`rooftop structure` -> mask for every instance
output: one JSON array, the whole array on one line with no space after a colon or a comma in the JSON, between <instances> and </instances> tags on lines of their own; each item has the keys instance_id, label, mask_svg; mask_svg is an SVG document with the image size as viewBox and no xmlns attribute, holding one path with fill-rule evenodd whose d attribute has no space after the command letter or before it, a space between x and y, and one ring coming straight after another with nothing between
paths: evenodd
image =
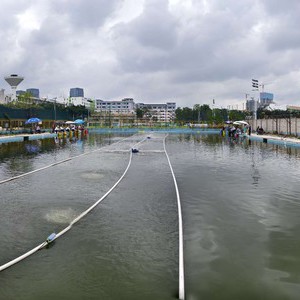
<instances>
[{"instance_id":1,"label":"rooftop structure","mask_svg":"<svg viewBox=\"0 0 300 300\"><path fill-rule=\"evenodd\" d=\"M24 79L24 77L22 77L16 74L11 74L11 75L4 78L7 83L11 86L12 93L11 97L11 101L15 101L16 99L16 91L17 87Z\"/></svg>"},{"instance_id":2,"label":"rooftop structure","mask_svg":"<svg viewBox=\"0 0 300 300\"><path fill-rule=\"evenodd\" d=\"M260 106L266 106L272 103L273 103L274 97L273 93L261 92L260 95Z\"/></svg>"},{"instance_id":3,"label":"rooftop structure","mask_svg":"<svg viewBox=\"0 0 300 300\"><path fill-rule=\"evenodd\" d=\"M40 97L39 89L35 88L29 88L25 91L31 94L32 96L33 97L39 99Z\"/></svg>"},{"instance_id":4,"label":"rooftop structure","mask_svg":"<svg viewBox=\"0 0 300 300\"><path fill-rule=\"evenodd\" d=\"M71 88L70 91L70 96L71 98L78 97L84 97L84 92L83 88L78 88L79 87L75 88Z\"/></svg>"}]
</instances>

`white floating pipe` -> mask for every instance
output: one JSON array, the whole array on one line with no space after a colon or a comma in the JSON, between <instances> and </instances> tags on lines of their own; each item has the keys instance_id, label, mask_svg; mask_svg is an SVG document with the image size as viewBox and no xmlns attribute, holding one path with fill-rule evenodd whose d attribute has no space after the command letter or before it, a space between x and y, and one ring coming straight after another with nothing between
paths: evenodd
<instances>
[{"instance_id":1,"label":"white floating pipe","mask_svg":"<svg viewBox=\"0 0 300 300\"><path fill-rule=\"evenodd\" d=\"M175 175L166 149L165 143L166 137L169 135L166 135L163 142L164 148L165 153L169 164L173 179L175 187L177 199L178 212L179 232L179 298L180 300L184 300L185 298L185 292L184 273L184 264L183 243L183 227L182 216L181 203L180 198L179 191Z\"/></svg>"}]
</instances>

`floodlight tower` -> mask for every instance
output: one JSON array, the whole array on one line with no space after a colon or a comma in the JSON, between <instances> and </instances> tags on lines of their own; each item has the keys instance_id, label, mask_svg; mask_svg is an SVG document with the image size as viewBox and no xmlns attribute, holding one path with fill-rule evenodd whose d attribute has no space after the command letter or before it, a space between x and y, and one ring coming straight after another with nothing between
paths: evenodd
<instances>
[{"instance_id":1,"label":"floodlight tower","mask_svg":"<svg viewBox=\"0 0 300 300\"><path fill-rule=\"evenodd\" d=\"M16 91L17 87L24 79L24 77L19 76L16 74L11 74L11 75L4 78L7 83L11 86L12 93L11 100L12 101L16 100Z\"/></svg>"}]
</instances>

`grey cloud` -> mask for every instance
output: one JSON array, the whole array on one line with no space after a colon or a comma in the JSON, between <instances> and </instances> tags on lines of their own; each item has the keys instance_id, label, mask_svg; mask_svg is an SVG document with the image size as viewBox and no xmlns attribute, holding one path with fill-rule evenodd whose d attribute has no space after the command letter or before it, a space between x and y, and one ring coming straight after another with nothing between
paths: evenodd
<instances>
[{"instance_id":1,"label":"grey cloud","mask_svg":"<svg viewBox=\"0 0 300 300\"><path fill-rule=\"evenodd\" d=\"M149 52L152 49L158 49L162 51L168 51L174 47L176 43L177 34L176 31L178 25L174 17L168 12L168 1L164 0L152 0L147 2L144 8L143 14L127 24L123 23L120 24L114 28L114 35L117 41L125 37L135 44L139 47L148 48Z\"/></svg>"},{"instance_id":2,"label":"grey cloud","mask_svg":"<svg viewBox=\"0 0 300 300\"><path fill-rule=\"evenodd\" d=\"M300 48L300 41L299 20L299 16L295 16L294 18L285 15L280 17L275 20L274 19L270 22L272 26L267 27L264 32L264 36L267 47L271 51L291 50L295 49L296 50Z\"/></svg>"},{"instance_id":3,"label":"grey cloud","mask_svg":"<svg viewBox=\"0 0 300 300\"><path fill-rule=\"evenodd\" d=\"M105 21L115 10L121 2L121 0L108 0L110 1L102 0L96 0L98 1L90 0L74 0L70 1L66 0L56 0L52 2L52 7L54 11L57 15L67 15L69 19L70 24L75 25L73 26L80 30L85 29L96 29L102 25Z\"/></svg>"},{"instance_id":4,"label":"grey cloud","mask_svg":"<svg viewBox=\"0 0 300 300\"><path fill-rule=\"evenodd\" d=\"M251 28L251 23L240 24L240 17L233 11L224 7L220 8L215 7L212 14L197 16L189 20L188 24L182 24L171 15L167 10L167 6L159 7L154 6L152 7L147 7L142 15L124 28L117 28L118 35L116 39L117 48L121 50L117 51L121 66L125 71L143 73L157 71L169 71L171 76L175 81L184 80L198 81L207 79L216 80L232 76L238 71L238 75L245 75L244 69L248 67L241 57L241 61L234 61L233 62L231 53L237 52L236 47L237 41L245 36ZM149 31L149 27L148 22L157 26L158 33L162 23L168 24L169 28L166 32L162 31L150 44L146 38ZM157 19L154 17L155 13L160 14L165 10L163 17ZM172 40L168 43L168 48L164 49L164 43L168 38ZM156 45L162 45L158 52ZM224 66L225 70L219 71ZM237 55L236 60L241 56ZM232 48L228 47L232 43Z\"/></svg>"},{"instance_id":5,"label":"grey cloud","mask_svg":"<svg viewBox=\"0 0 300 300\"><path fill-rule=\"evenodd\" d=\"M201 92L203 101L213 95L221 102L222 98L242 100L247 88L251 89L250 81L253 77L263 80L267 77L270 82L277 82L272 92L295 102L300 91L296 83L300 75L300 37L297 29L300 15L298 0L292 0L287 3L275 0L245 0L241 1L231 0L226 1L212 0L206 2L210 9L204 14L204 1L196 0L170 4L165 0L145 0L143 10L139 16L124 22L117 19L119 9L126 0L98 1L68 0L42 0L38 2L31 0L21 0L16 2L5 0L1 2L3 8L0 12L0 35L1 39L0 52L1 57L0 66L4 73L16 72L25 75L24 86L40 87L42 95L59 95L63 89L67 96L70 86L83 86L87 96L109 99L131 96L141 101L163 101L169 99L178 101L178 105L193 105ZM31 7L43 13L42 24L38 30L23 30L15 16ZM281 88L293 79L290 90ZM188 7L187 3L193 3L193 7ZM240 93L242 99L238 99Z\"/></svg>"},{"instance_id":6,"label":"grey cloud","mask_svg":"<svg viewBox=\"0 0 300 300\"><path fill-rule=\"evenodd\" d=\"M279 15L290 16L294 15L298 15L300 10L300 2L297 0L281 1L283 0L263 0L259 2L264 6L264 8L265 12L270 16Z\"/></svg>"}]
</instances>

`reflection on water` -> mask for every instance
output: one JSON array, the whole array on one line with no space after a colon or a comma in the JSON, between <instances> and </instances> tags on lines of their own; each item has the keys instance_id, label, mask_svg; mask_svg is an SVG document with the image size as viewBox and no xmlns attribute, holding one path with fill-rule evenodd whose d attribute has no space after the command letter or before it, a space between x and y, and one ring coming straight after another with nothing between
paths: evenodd
<instances>
[{"instance_id":1,"label":"reflection on water","mask_svg":"<svg viewBox=\"0 0 300 300\"><path fill-rule=\"evenodd\" d=\"M300 216L299 183L300 169L299 150L242 139L223 138L218 135L180 134L167 136L166 145L176 176L182 202L184 233L186 299L205 299L214 300L227 299L266 300L299 299L300 285ZM41 251L31 259L0 274L1 291L5 299L38 299L46 295L55 287L55 297L63 299L175 299L178 286L178 244L176 196L167 160L163 153L142 152L133 156L132 165L124 179L113 193L94 211L49 250ZM95 152L38 174L0 186L1 192L0 209L0 261L4 261L35 245L53 231L57 231L104 194L124 171L128 161L128 153L105 153ZM22 172L110 144L121 140L122 136L94 134L82 140L44 140L28 143L17 143L5 149L0 145L0 176L6 178L13 173ZM162 140L152 139L141 145L141 149L162 149ZM114 149L127 149L130 144L125 143L115 144Z\"/></svg>"}]
</instances>

